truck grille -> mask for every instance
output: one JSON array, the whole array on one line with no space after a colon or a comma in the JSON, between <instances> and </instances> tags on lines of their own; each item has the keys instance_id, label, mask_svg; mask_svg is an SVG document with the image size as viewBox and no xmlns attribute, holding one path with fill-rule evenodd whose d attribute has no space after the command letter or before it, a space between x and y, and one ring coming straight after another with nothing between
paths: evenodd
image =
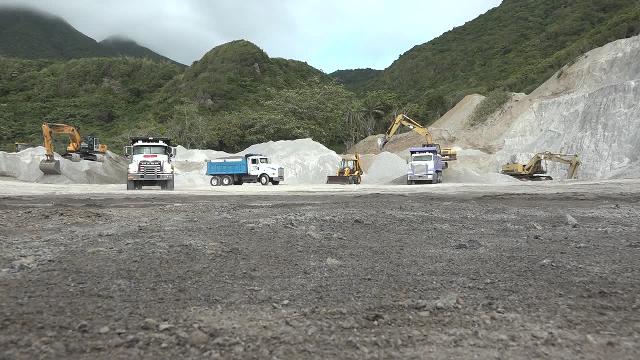
<instances>
[{"instance_id":1,"label":"truck grille","mask_svg":"<svg viewBox=\"0 0 640 360\"><path fill-rule=\"evenodd\" d=\"M284 168L280 167L279 169L278 167L278 177L284 177Z\"/></svg>"},{"instance_id":2,"label":"truck grille","mask_svg":"<svg viewBox=\"0 0 640 360\"><path fill-rule=\"evenodd\" d=\"M427 165L420 164L417 164L413 165L413 170L414 174L426 174L428 169Z\"/></svg>"},{"instance_id":3,"label":"truck grille","mask_svg":"<svg viewBox=\"0 0 640 360\"><path fill-rule=\"evenodd\" d=\"M139 164L139 173L143 174L144 175L156 175L162 172L161 169L161 161L140 161Z\"/></svg>"}]
</instances>

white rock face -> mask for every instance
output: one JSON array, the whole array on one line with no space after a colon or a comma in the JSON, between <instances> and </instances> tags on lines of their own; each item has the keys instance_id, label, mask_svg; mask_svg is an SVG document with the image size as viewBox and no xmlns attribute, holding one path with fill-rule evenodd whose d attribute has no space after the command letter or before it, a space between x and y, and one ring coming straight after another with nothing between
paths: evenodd
<instances>
[{"instance_id":1,"label":"white rock face","mask_svg":"<svg viewBox=\"0 0 640 360\"><path fill-rule=\"evenodd\" d=\"M640 145L640 60L640 36L614 42L586 54L578 61L555 76L529 96L530 106L520 113L504 136L504 145L502 150L495 155L499 163L511 161L513 157L520 162L526 162L535 152L548 151L579 154L582 164L577 174L580 179L599 179L640 176L638 169ZM566 176L566 166L548 163L549 174L559 179Z\"/></svg>"}]
</instances>

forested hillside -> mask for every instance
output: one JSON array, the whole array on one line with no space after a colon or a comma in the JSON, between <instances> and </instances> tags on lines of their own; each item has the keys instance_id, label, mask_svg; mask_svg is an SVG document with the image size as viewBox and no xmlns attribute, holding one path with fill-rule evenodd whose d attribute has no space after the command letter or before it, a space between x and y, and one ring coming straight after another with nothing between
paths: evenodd
<instances>
[{"instance_id":1,"label":"forested hillside","mask_svg":"<svg viewBox=\"0 0 640 360\"><path fill-rule=\"evenodd\" d=\"M169 135L185 146L237 151L256 142L311 137L339 151L368 135L384 131L395 112L405 111L425 125L434 121L466 94L478 92L495 99L506 99L505 92L529 92L555 72L588 50L616 39L640 33L640 6L638 0L505 0L500 6L473 20L405 53L386 70L359 69L339 71L327 75L303 62L270 57L254 43L240 40L217 46L188 67L174 63L127 39L113 38L98 43L82 34L61 19L24 10L0 9L0 149L10 150L14 141L41 143L40 124L43 120L64 122L79 125L83 134L96 134L117 151L130 135Z\"/></svg>"},{"instance_id":2,"label":"forested hillside","mask_svg":"<svg viewBox=\"0 0 640 360\"><path fill-rule=\"evenodd\" d=\"M427 117L430 122L457 103L464 95L476 92L485 94L494 90L501 90L513 92L530 92L562 67L587 51L617 39L637 35L640 31L640 2L636 0L504 0L502 4L475 19L424 44L416 46L400 56L398 60L362 88L366 90L384 89L397 93L404 102L416 104L420 117Z\"/></svg>"}]
</instances>

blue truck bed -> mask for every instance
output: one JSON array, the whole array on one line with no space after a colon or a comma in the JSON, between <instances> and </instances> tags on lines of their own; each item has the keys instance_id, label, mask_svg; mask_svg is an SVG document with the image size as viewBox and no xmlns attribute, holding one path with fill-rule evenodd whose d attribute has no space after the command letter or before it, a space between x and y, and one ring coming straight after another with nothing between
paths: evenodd
<instances>
[{"instance_id":1,"label":"blue truck bed","mask_svg":"<svg viewBox=\"0 0 640 360\"><path fill-rule=\"evenodd\" d=\"M246 157L230 157L228 158L223 158L211 160L207 162L207 175L243 175L247 174L247 161Z\"/></svg>"}]
</instances>

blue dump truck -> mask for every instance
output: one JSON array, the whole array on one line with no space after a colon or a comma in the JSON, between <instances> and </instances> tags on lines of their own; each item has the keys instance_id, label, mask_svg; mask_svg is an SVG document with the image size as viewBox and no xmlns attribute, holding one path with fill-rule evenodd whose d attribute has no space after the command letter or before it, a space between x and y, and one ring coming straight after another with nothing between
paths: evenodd
<instances>
[{"instance_id":1,"label":"blue dump truck","mask_svg":"<svg viewBox=\"0 0 640 360\"><path fill-rule=\"evenodd\" d=\"M411 156L407 172L407 184L411 185L419 183L430 183L434 184L442 182L442 173L447 164L443 161L438 148L434 146L429 146L425 147L415 147L409 149Z\"/></svg>"},{"instance_id":2,"label":"blue dump truck","mask_svg":"<svg viewBox=\"0 0 640 360\"><path fill-rule=\"evenodd\" d=\"M244 183L253 183L258 182L263 185L273 184L277 185L284 180L284 169L278 165L270 163L268 158L260 154L248 154L215 159L207 161L207 170L206 174L211 176L210 183L213 186L218 186L241 185Z\"/></svg>"}]
</instances>

